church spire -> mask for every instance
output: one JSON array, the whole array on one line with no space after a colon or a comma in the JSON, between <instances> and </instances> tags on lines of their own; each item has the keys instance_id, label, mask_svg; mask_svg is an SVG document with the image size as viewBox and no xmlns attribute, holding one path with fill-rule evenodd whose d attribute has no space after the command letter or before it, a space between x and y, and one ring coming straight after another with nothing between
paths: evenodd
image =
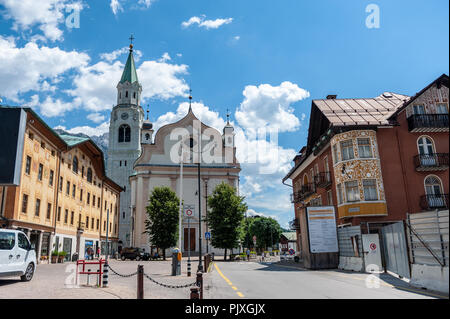
<instances>
[{"instance_id":1,"label":"church spire","mask_svg":"<svg viewBox=\"0 0 450 319\"><path fill-rule=\"evenodd\" d=\"M133 35L131 35L130 40L129 53L127 61L121 78L120 83L124 83L128 81L130 83L138 82L138 79L134 60L133 51L133 43L132 43L134 39Z\"/></svg>"},{"instance_id":2,"label":"church spire","mask_svg":"<svg viewBox=\"0 0 450 319\"><path fill-rule=\"evenodd\" d=\"M189 93L190 91L189 98L189 112L192 112L192 104L191 106L192 102L192 91L190 87Z\"/></svg>"}]
</instances>

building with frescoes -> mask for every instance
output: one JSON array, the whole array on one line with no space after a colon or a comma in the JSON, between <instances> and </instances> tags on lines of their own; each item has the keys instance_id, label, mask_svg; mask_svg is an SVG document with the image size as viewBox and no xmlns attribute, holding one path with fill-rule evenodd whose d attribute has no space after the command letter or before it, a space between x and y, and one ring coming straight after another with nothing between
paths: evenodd
<instances>
[{"instance_id":1,"label":"building with frescoes","mask_svg":"<svg viewBox=\"0 0 450 319\"><path fill-rule=\"evenodd\" d=\"M405 221L408 215L420 212L448 209L449 122L448 118L449 96L448 76L444 74L424 88L413 97L395 93L386 92L375 98L360 98L338 99L336 95L329 95L326 99L312 100L310 123L307 144L294 159L294 166L284 178L283 183L290 178L293 188L292 201L294 205L295 217L291 224L298 234L298 243L301 250L305 251L308 247L306 216L306 207L321 206L333 206L335 210L337 227L352 226L360 226L364 234L381 233L382 228L397 221ZM360 238L354 236L351 250L362 251Z\"/></svg>"}]
</instances>

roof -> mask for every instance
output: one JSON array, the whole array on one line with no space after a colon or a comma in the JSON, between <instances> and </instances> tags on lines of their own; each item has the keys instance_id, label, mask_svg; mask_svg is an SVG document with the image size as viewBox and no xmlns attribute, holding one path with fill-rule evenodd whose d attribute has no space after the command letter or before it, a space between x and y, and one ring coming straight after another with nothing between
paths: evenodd
<instances>
[{"instance_id":1,"label":"roof","mask_svg":"<svg viewBox=\"0 0 450 319\"><path fill-rule=\"evenodd\" d=\"M402 106L405 101L409 100L409 96L388 92L386 92L379 96L374 98L344 99L325 99L313 100L313 102L329 121L332 126L338 126L383 125L390 125L389 117L393 114Z\"/></svg>"},{"instance_id":2,"label":"roof","mask_svg":"<svg viewBox=\"0 0 450 319\"><path fill-rule=\"evenodd\" d=\"M79 137L70 135L60 134L59 136L64 140L69 147L72 147L85 142L89 140L89 138L83 137Z\"/></svg>"},{"instance_id":3,"label":"roof","mask_svg":"<svg viewBox=\"0 0 450 319\"><path fill-rule=\"evenodd\" d=\"M132 49L130 49L130 51L121 79L119 83L123 83L127 82L131 83L138 82L137 72L136 71L134 59L132 51Z\"/></svg>"},{"instance_id":4,"label":"roof","mask_svg":"<svg viewBox=\"0 0 450 319\"><path fill-rule=\"evenodd\" d=\"M297 237L297 236L296 232L284 232L280 235L285 236L288 241L296 241Z\"/></svg>"}]
</instances>

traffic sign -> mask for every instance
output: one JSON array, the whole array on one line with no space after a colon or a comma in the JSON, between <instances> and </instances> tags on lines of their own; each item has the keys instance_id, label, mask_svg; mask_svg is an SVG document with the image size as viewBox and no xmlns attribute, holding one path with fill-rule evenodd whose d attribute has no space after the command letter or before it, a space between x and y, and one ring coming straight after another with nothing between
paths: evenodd
<instances>
[{"instance_id":1,"label":"traffic sign","mask_svg":"<svg viewBox=\"0 0 450 319\"><path fill-rule=\"evenodd\" d=\"M193 205L185 205L184 208L184 216L188 218L192 218L194 216L195 210L195 206Z\"/></svg>"},{"instance_id":2,"label":"traffic sign","mask_svg":"<svg viewBox=\"0 0 450 319\"><path fill-rule=\"evenodd\" d=\"M295 251L293 249L289 249L289 253L291 256L295 254Z\"/></svg>"},{"instance_id":3,"label":"traffic sign","mask_svg":"<svg viewBox=\"0 0 450 319\"><path fill-rule=\"evenodd\" d=\"M211 233L209 232L205 232L205 239L207 240L211 239Z\"/></svg>"}]
</instances>

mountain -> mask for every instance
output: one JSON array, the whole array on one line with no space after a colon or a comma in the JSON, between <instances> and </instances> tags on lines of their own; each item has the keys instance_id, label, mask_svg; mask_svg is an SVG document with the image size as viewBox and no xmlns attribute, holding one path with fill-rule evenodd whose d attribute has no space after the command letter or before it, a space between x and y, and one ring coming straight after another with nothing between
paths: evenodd
<instances>
[{"instance_id":1,"label":"mountain","mask_svg":"<svg viewBox=\"0 0 450 319\"><path fill-rule=\"evenodd\" d=\"M81 133L70 133L64 130L57 128L59 129L54 129L54 131L61 135L61 134L79 137L90 138L102 151L104 156L105 162L106 164L107 158L108 145L109 137L109 133L105 133L99 136L89 136L85 134Z\"/></svg>"}]
</instances>

